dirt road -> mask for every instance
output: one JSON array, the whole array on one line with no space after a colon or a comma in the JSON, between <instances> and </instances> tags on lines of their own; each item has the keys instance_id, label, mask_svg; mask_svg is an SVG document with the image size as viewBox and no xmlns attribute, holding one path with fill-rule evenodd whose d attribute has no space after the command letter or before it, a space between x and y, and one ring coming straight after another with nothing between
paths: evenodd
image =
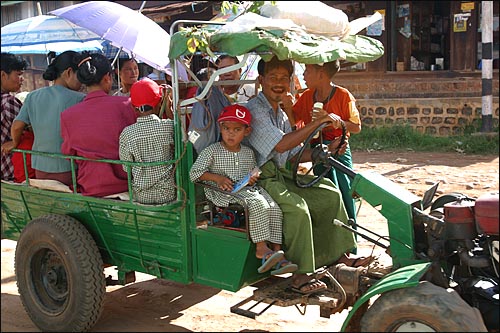
<instances>
[{"instance_id":1,"label":"dirt road","mask_svg":"<svg viewBox=\"0 0 500 333\"><path fill-rule=\"evenodd\" d=\"M234 293L195 284L186 286L138 274L139 282L123 287L118 286L108 287L102 317L92 331L99 332L173 332L202 331L233 332L237 331L250 332L274 332L339 331L347 311L334 315L329 319L319 318L319 310L317 306L310 306L303 317L294 307L284 308L272 307L265 313L253 320L231 313L229 308L251 294L254 288L248 287ZM419 196L436 181L442 182L438 193L460 192L476 198L483 193L499 191L499 156L473 156L454 153L447 154L427 153L354 152L355 171L375 171L389 178ZM23 308L15 285L14 264L15 241L2 240L1 303L1 332L28 332L39 331L32 323ZM358 222L383 235L386 231L384 221L375 209L363 202ZM359 240L360 252L365 253L371 250L370 243Z\"/></svg>"}]
</instances>

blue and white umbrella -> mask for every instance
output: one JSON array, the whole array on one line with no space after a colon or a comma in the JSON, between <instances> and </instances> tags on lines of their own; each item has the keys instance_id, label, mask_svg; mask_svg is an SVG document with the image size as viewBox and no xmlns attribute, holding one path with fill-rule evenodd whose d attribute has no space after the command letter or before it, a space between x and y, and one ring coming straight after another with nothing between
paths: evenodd
<instances>
[{"instance_id":1,"label":"blue and white umbrella","mask_svg":"<svg viewBox=\"0 0 500 333\"><path fill-rule=\"evenodd\" d=\"M115 59L119 51L119 54L118 58L132 58L133 56L131 53L127 52L122 49L118 47L113 46L108 40L103 40L101 44L103 47L102 53L109 59Z\"/></svg>"},{"instance_id":2,"label":"blue and white umbrella","mask_svg":"<svg viewBox=\"0 0 500 333\"><path fill-rule=\"evenodd\" d=\"M86 50L93 51L102 51L102 40L100 36L89 30L76 25L65 19L56 16L48 15L39 15L11 23L1 28L1 51L17 54L47 54L50 50L59 53L69 50L80 51Z\"/></svg>"},{"instance_id":3,"label":"blue and white umbrella","mask_svg":"<svg viewBox=\"0 0 500 333\"><path fill-rule=\"evenodd\" d=\"M56 15L82 27L93 31L104 39L109 41L114 46L120 48L138 60L146 63L152 67L163 72L169 72L170 61L168 56L170 44L170 35L161 27L155 22L141 13L118 3L107 1L88 1L51 11L50 13ZM181 66L180 70L184 70Z\"/></svg>"}]
</instances>

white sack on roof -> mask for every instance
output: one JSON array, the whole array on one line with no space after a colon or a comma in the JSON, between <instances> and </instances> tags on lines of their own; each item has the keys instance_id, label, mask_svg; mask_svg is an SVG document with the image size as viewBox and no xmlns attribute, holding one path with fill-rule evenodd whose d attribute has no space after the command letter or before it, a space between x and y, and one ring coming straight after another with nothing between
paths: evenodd
<instances>
[{"instance_id":1,"label":"white sack on roof","mask_svg":"<svg viewBox=\"0 0 500 333\"><path fill-rule=\"evenodd\" d=\"M336 9L325 4L320 1L276 1L274 5L267 3L262 6L260 12L262 16L277 19L290 19L296 24L303 27L309 33L320 35L327 35L330 37L337 37L342 38L346 36L350 33L350 27L347 15L342 10Z\"/></svg>"},{"instance_id":2,"label":"white sack on roof","mask_svg":"<svg viewBox=\"0 0 500 333\"><path fill-rule=\"evenodd\" d=\"M383 19L382 15L378 12L376 12L372 15L370 15L356 19L350 22L350 34L354 35L366 28L370 25L378 21Z\"/></svg>"},{"instance_id":3,"label":"white sack on roof","mask_svg":"<svg viewBox=\"0 0 500 333\"><path fill-rule=\"evenodd\" d=\"M218 33L242 33L251 31L256 28L267 30L279 29L282 30L302 30L302 28L289 19L273 19L266 17L250 12L248 12L238 17L232 21L226 24L218 30Z\"/></svg>"}]
</instances>

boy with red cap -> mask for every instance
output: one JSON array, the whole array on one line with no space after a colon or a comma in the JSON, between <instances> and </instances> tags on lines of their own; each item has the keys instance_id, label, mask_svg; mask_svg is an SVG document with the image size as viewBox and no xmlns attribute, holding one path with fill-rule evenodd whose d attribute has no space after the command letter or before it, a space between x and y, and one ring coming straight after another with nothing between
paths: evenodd
<instances>
[{"instance_id":1,"label":"boy with red cap","mask_svg":"<svg viewBox=\"0 0 500 333\"><path fill-rule=\"evenodd\" d=\"M164 88L149 78L145 78L132 85L130 92L131 103L138 114L137 122L123 129L119 139L119 155L121 160L137 162L152 162L169 161L173 159L174 132L173 121L169 119L160 119L159 115L163 100L166 96ZM131 166L132 176L133 199L139 203L148 204L164 204L174 201L176 197L173 169L173 164L153 166ZM123 165L124 170L127 171L127 166Z\"/></svg>"},{"instance_id":2,"label":"boy with red cap","mask_svg":"<svg viewBox=\"0 0 500 333\"><path fill-rule=\"evenodd\" d=\"M241 203L244 199L248 206L249 233L252 240L256 245L256 257L263 260L258 270L260 274L272 269L271 274L275 275L297 271L298 266L285 259L284 253L281 249L282 237L282 211L265 190L255 185L259 174L251 173L257 166L253 150L240 142L251 133L251 113L243 106L237 104L224 107L218 119L222 139L202 150L192 167L190 173L190 178L193 182L200 180L215 186L224 191L232 192L235 184L250 174L248 185L239 191L236 197L206 188L205 193L208 200L220 207L228 207L230 203Z\"/></svg>"}]
</instances>

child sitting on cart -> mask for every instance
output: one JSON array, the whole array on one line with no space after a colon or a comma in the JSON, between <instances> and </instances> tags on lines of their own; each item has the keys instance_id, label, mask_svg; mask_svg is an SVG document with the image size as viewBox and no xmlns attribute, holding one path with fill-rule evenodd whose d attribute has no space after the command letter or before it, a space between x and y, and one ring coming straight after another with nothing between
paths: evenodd
<instances>
[{"instance_id":1,"label":"child sitting on cart","mask_svg":"<svg viewBox=\"0 0 500 333\"><path fill-rule=\"evenodd\" d=\"M265 190L255 184L258 178L258 173L252 172L257 166L255 157L251 148L240 143L251 131L251 115L248 109L240 105L236 104L224 108L218 119L222 140L203 149L191 168L190 177L192 181L205 181L217 186L222 191L237 192L237 196L228 195L205 187L205 194L210 201L220 207L228 207L230 203L242 203L238 200L246 200L248 207L249 234L251 239L256 245L256 257L262 260L262 264L258 269L259 274L273 269L270 274L275 275L293 272L299 267L287 260L281 248L282 238L282 211ZM246 177L248 178L248 186L243 187L238 191L235 184Z\"/></svg>"}]
</instances>

